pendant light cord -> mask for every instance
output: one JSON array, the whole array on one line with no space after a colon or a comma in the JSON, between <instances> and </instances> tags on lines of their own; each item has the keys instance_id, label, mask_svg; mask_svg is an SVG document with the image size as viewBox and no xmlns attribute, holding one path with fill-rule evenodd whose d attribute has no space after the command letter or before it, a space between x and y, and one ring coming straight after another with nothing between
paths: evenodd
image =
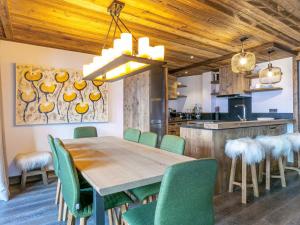
<instances>
[{"instance_id":1,"label":"pendant light cord","mask_svg":"<svg viewBox=\"0 0 300 225\"><path fill-rule=\"evenodd\" d=\"M109 34L111 30L114 19L114 17L112 17L108 31L106 35L106 37L103 45L102 48L103 50L105 48L109 35Z\"/></svg>"}]
</instances>

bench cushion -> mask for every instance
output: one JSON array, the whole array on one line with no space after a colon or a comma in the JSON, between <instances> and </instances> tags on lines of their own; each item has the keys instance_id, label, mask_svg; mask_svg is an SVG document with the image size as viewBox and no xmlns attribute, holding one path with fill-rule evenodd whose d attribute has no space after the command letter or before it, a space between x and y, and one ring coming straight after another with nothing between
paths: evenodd
<instances>
[{"instance_id":1,"label":"bench cushion","mask_svg":"<svg viewBox=\"0 0 300 225\"><path fill-rule=\"evenodd\" d=\"M32 170L37 169L48 166L52 161L52 156L50 152L29 152L25 153L20 153L15 157L15 161L16 165L20 170L24 171L28 171Z\"/></svg>"}]
</instances>

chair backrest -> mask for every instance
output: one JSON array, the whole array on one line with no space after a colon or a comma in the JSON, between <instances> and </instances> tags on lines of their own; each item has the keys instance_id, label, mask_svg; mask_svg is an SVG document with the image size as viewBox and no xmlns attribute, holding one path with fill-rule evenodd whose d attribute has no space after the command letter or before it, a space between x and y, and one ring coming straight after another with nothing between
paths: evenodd
<instances>
[{"instance_id":1,"label":"chair backrest","mask_svg":"<svg viewBox=\"0 0 300 225\"><path fill-rule=\"evenodd\" d=\"M217 163L215 159L202 159L183 163L182 163L169 167L166 171L162 181L156 209L154 225L172 225L176 224L189 225L214 225L214 220L213 197L215 188L217 169Z\"/></svg>"},{"instance_id":2,"label":"chair backrest","mask_svg":"<svg viewBox=\"0 0 300 225\"><path fill-rule=\"evenodd\" d=\"M157 141L158 137L156 133L150 132L144 132L140 135L139 142L139 143L152 147L156 147L157 143Z\"/></svg>"},{"instance_id":3,"label":"chair backrest","mask_svg":"<svg viewBox=\"0 0 300 225\"><path fill-rule=\"evenodd\" d=\"M54 139L52 135L48 135L48 143L49 143L52 154L54 170L56 176L59 177L59 166L58 157L54 142Z\"/></svg>"},{"instance_id":4,"label":"chair backrest","mask_svg":"<svg viewBox=\"0 0 300 225\"><path fill-rule=\"evenodd\" d=\"M124 139L130 141L135 142L139 142L139 140L141 132L140 130L132 128L127 128L124 132Z\"/></svg>"},{"instance_id":5,"label":"chair backrest","mask_svg":"<svg viewBox=\"0 0 300 225\"><path fill-rule=\"evenodd\" d=\"M62 193L69 210L74 214L79 208L80 198L80 188L79 184L78 175L72 158L69 152L65 150L63 144L59 139L55 139L54 141L56 149L58 154L59 162L60 174L60 178L62 185Z\"/></svg>"},{"instance_id":6,"label":"chair backrest","mask_svg":"<svg viewBox=\"0 0 300 225\"><path fill-rule=\"evenodd\" d=\"M164 135L160 146L160 149L168 151L179 154L183 155L184 154L185 146L185 141L183 138L173 135Z\"/></svg>"},{"instance_id":7,"label":"chair backrest","mask_svg":"<svg viewBox=\"0 0 300 225\"><path fill-rule=\"evenodd\" d=\"M90 126L85 126L87 127L78 127L74 129L74 137L75 139L79 138L83 138L96 137L98 136L97 131L98 130L94 127Z\"/></svg>"}]
</instances>

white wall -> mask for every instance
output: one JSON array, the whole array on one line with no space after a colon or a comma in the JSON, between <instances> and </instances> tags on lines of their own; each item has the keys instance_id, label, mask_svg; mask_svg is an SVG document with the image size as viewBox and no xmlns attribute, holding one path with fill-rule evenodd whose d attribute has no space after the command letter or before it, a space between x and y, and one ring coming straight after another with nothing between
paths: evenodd
<instances>
[{"instance_id":1,"label":"white wall","mask_svg":"<svg viewBox=\"0 0 300 225\"><path fill-rule=\"evenodd\" d=\"M184 112L192 106L196 104L201 104L203 112L214 112L216 106L220 106L220 112L228 113L228 98L218 98L214 96L211 96L212 88L210 83L212 78L211 77L211 72L207 72L200 75L188 77L184 77L177 79L182 83L188 86L182 93L188 96L186 99L181 99L169 101L169 107L176 109L179 112ZM272 61L273 66L279 66L282 70L283 74L282 81L274 86L282 87L284 89L282 91L278 91L254 93L252 95L252 112L257 113L268 113L270 109L278 109L278 113L293 113L293 87L292 64L292 58L279 59L281 60ZM267 67L267 63L258 64L258 69ZM251 85L255 85L258 81L258 79L253 80Z\"/></svg>"},{"instance_id":2,"label":"white wall","mask_svg":"<svg viewBox=\"0 0 300 225\"><path fill-rule=\"evenodd\" d=\"M284 89L282 91L262 92L252 93L252 111L255 113L268 113L270 109L278 109L278 113L293 113L293 61L291 57L283 59L272 61L274 67L279 66L282 70L283 74L281 82L273 85ZM258 68L266 68L269 63L262 63L258 65ZM258 83L258 79L253 80L251 85L255 87L255 84Z\"/></svg>"},{"instance_id":3,"label":"white wall","mask_svg":"<svg viewBox=\"0 0 300 225\"><path fill-rule=\"evenodd\" d=\"M18 152L35 151L50 151L47 141L47 135L51 134L56 137L65 138L72 138L74 128L81 124L49 125L23 126L15 126L14 123L15 104L14 63L25 63L39 65L53 66L59 68L64 68L81 69L82 65L91 61L93 56L92 55L36 46L11 42L5 41L0 41L0 61L2 86L3 106L3 111L6 154L9 167L9 175L12 176L19 174L14 166L13 159ZM88 124L97 127L99 135L105 135L122 136L123 130L123 80L109 84L109 123L100 123Z\"/></svg>"}]
</instances>

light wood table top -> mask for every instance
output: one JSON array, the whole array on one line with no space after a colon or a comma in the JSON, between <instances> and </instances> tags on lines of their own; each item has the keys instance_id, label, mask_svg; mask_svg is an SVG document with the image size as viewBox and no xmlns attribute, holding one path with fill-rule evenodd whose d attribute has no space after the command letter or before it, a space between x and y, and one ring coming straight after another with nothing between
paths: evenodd
<instances>
[{"instance_id":1,"label":"light wood table top","mask_svg":"<svg viewBox=\"0 0 300 225\"><path fill-rule=\"evenodd\" d=\"M64 140L65 147L72 155L77 168L85 178L101 196L107 195L158 182L160 182L167 167L175 164L193 160L195 159L192 158L172 153L155 148L150 147L118 138L108 136L110 137L86 138L80 139Z\"/></svg>"}]
</instances>

